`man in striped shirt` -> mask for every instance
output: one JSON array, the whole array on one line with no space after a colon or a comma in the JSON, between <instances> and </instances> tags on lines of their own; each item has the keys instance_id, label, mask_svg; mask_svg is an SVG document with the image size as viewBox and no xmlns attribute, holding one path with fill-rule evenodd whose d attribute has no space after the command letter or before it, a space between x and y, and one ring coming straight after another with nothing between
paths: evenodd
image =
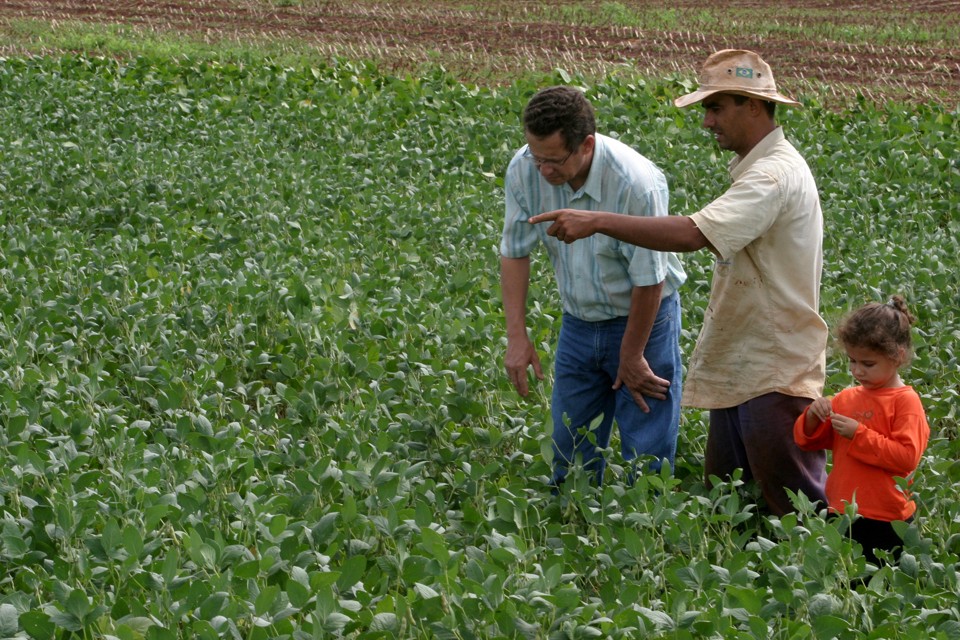
<instances>
[{"instance_id":1,"label":"man in striped shirt","mask_svg":"<svg viewBox=\"0 0 960 640\"><path fill-rule=\"evenodd\" d=\"M606 462L602 452L609 445L614 419L618 425L623 458L630 463L631 479L638 457L648 457L650 470L658 470L664 461L673 466L679 426L682 366L678 341L681 323L677 290L687 276L673 253L651 251L599 234L573 245L546 234L544 226L531 225L526 220L539 213L566 208L616 212L633 216L667 216L668 188L662 172L646 158L619 141L597 133L593 108L580 91L569 87L549 87L538 92L525 107L523 118L526 143L514 156L507 169L505 184L506 213L501 246L501 282L508 341L505 363L510 380L522 397L528 395L530 367L538 379L543 378L539 357L527 333L526 316L531 251L543 244L554 268L563 308L562 326L555 354L555 375L552 399L553 435L553 485L562 483L572 464L581 462L598 484L602 482Z\"/></svg>"},{"instance_id":2,"label":"man in striped shirt","mask_svg":"<svg viewBox=\"0 0 960 640\"><path fill-rule=\"evenodd\" d=\"M742 468L742 481L755 481L763 496L766 510L781 516L796 509L791 494L804 494L809 501L825 505L826 457L823 451L801 451L794 439L794 422L814 398L822 396L828 329L819 313L822 264L823 215L816 182L804 158L788 140L776 120L776 104L800 106L799 102L778 92L770 66L754 51L722 50L710 55L700 70L700 88L673 101L678 108L702 104L704 128L710 130L719 148L735 152L728 166L732 184L723 194L693 214L642 220L595 210L575 211L580 205L534 217L530 222L547 228L545 233L571 244L600 233L653 250L687 252L709 248L716 256L710 298L688 367L682 403L710 411L704 475L707 487Z\"/></svg>"}]
</instances>

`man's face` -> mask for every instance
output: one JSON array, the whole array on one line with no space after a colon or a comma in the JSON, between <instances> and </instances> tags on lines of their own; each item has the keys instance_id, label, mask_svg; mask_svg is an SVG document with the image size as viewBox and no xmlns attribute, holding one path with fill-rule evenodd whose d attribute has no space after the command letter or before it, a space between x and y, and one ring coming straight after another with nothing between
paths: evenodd
<instances>
[{"instance_id":1,"label":"man's face","mask_svg":"<svg viewBox=\"0 0 960 640\"><path fill-rule=\"evenodd\" d=\"M589 136L577 149L572 152L567 149L561 132L558 131L541 139L528 132L524 132L528 145L529 160L537 166L540 173L551 185L558 186L569 182L572 188L577 189L583 184L589 172L590 162L592 158L593 136Z\"/></svg>"},{"instance_id":2,"label":"man's face","mask_svg":"<svg viewBox=\"0 0 960 640\"><path fill-rule=\"evenodd\" d=\"M702 126L712 132L717 143L722 149L731 150L742 156L746 154L751 146L747 133L749 100L737 105L732 95L721 93L712 95L703 101L704 115Z\"/></svg>"}]
</instances>

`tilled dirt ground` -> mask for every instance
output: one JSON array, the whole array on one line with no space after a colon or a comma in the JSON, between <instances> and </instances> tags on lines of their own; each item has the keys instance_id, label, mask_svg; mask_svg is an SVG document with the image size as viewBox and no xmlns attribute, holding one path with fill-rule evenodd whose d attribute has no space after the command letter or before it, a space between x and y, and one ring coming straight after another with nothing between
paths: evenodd
<instances>
[{"instance_id":1,"label":"tilled dirt ground","mask_svg":"<svg viewBox=\"0 0 960 640\"><path fill-rule=\"evenodd\" d=\"M754 48L772 63L782 86L790 88L790 80L828 83L838 92L860 91L870 99L905 98L920 101L938 100L955 107L960 99L960 34L953 46L849 44L840 40L804 40L802 34L827 33L843 26L854 32L865 25L895 25L897 20L910 20L914 26L956 24L960 33L960 1L932 0L912 2L906 15L902 3L886 0L863 3L823 0L809 2L768 0L738 1L679 0L671 4L678 11L726 8L741 22L744 33L735 37L715 34L732 32L730 25L716 31L642 30L628 27L572 26L549 20L550 10L570 10L579 3L496 0L482 4L483 10L462 11L452 3L411 0L378 3L313 0L174 0L160 1L138 0L0 0L0 25L23 19L41 20L56 25L76 21L121 25L148 32L174 32L215 44L267 38L275 42L300 42L319 57L342 56L376 59L387 72L408 72L432 61L453 61L450 66L467 81L483 75L509 77L511 70L548 70L560 67L573 72L595 72L611 66L630 65L653 74L694 71L710 52L725 47ZM759 20L770 21L801 7L804 23L795 29L781 29L773 36L751 35L747 17L755 11ZM639 8L657 6L651 0L639 0L628 5ZM0 42L0 52L10 55L16 51ZM581 3L601 10L607 3Z\"/></svg>"}]
</instances>

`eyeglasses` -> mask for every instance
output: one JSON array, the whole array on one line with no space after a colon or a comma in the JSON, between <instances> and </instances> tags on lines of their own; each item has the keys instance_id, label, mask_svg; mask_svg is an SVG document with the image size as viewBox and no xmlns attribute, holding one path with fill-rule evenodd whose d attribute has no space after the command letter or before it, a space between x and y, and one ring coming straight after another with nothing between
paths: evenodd
<instances>
[{"instance_id":1,"label":"eyeglasses","mask_svg":"<svg viewBox=\"0 0 960 640\"><path fill-rule=\"evenodd\" d=\"M536 158L530 151L528 147L523 156L526 160L532 163L535 167L539 169L544 166L547 166L555 169L560 167L565 164L572 155L573 151L569 153L561 160L544 159Z\"/></svg>"}]
</instances>

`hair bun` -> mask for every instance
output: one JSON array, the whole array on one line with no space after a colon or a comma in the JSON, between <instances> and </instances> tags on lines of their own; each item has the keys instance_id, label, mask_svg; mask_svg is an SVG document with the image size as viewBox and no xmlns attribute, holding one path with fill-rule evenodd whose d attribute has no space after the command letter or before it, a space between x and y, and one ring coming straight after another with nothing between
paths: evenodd
<instances>
[{"instance_id":1,"label":"hair bun","mask_svg":"<svg viewBox=\"0 0 960 640\"><path fill-rule=\"evenodd\" d=\"M903 314L911 325L917 320L910 312L903 297L899 295L893 295L887 304L891 307Z\"/></svg>"}]
</instances>

